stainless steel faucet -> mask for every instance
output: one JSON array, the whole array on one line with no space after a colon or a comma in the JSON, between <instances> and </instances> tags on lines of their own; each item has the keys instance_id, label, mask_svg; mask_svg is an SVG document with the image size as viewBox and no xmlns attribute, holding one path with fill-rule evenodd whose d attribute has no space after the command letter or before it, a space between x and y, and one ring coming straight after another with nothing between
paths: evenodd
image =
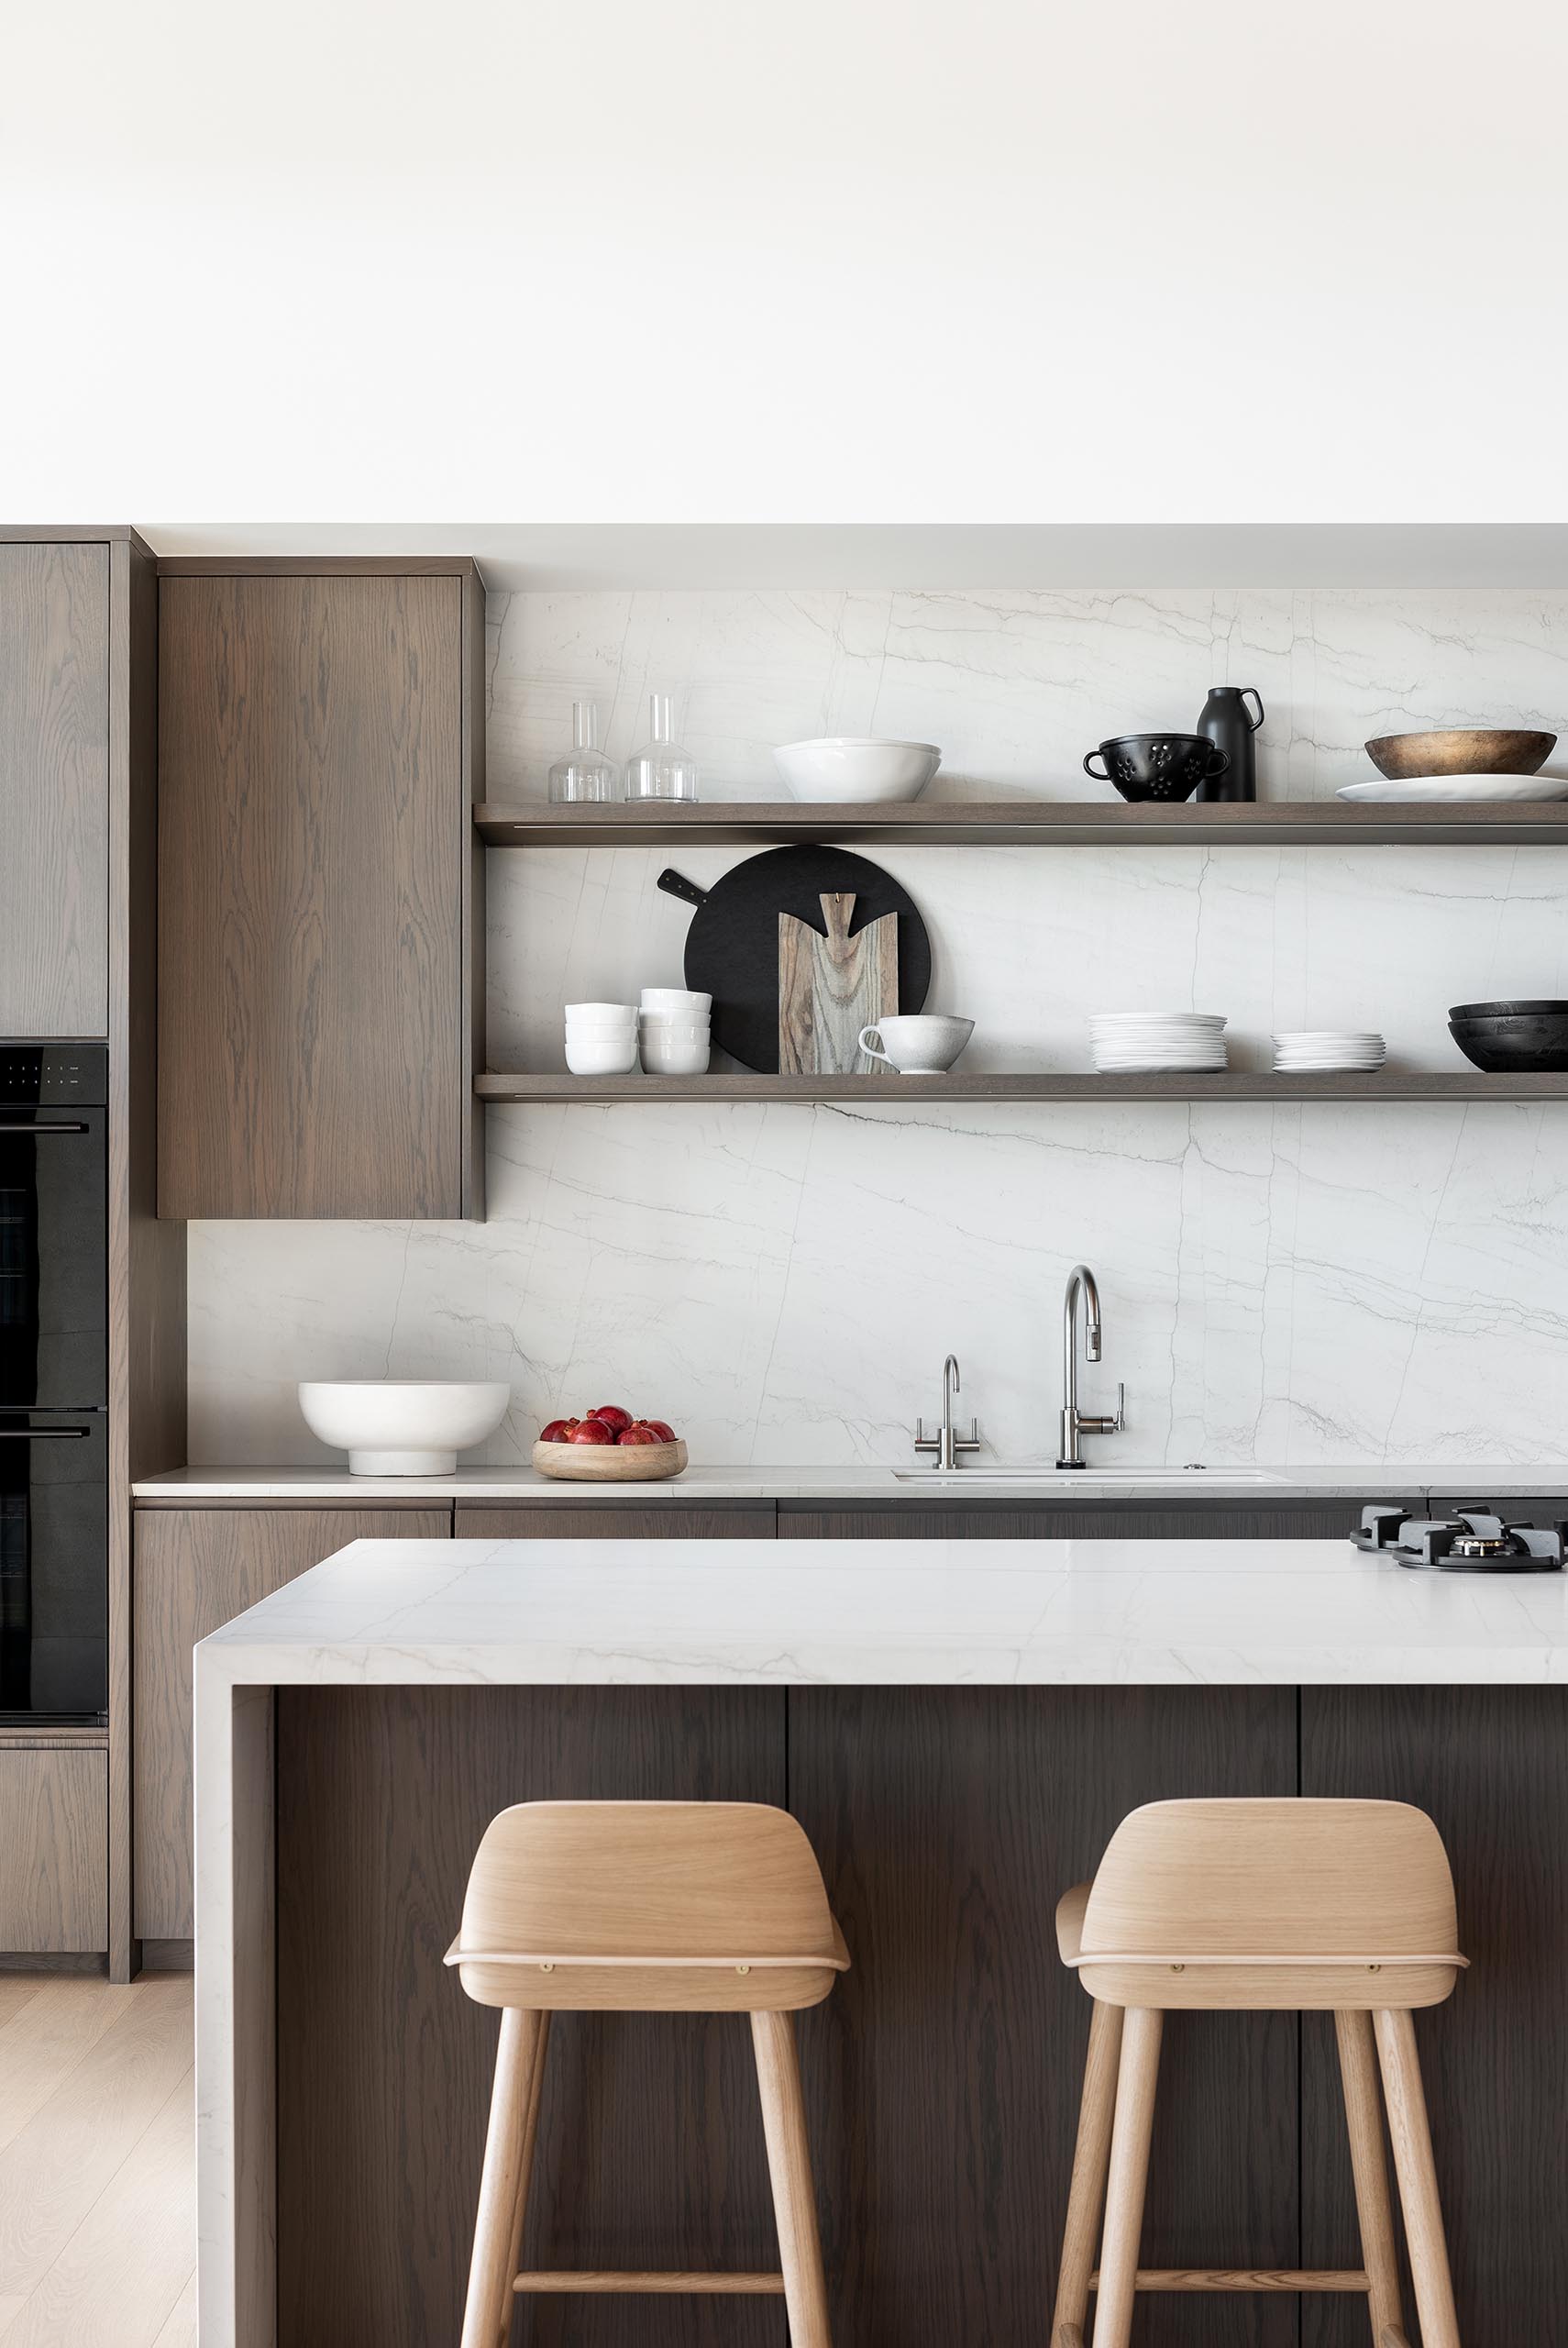
<instances>
[{"instance_id":1,"label":"stainless steel faucet","mask_svg":"<svg viewBox=\"0 0 1568 2348\"><path fill-rule=\"evenodd\" d=\"M936 1456L933 1464L937 1472L951 1472L958 1467L957 1453L977 1450L981 1447L977 1418L972 1420L969 1436L964 1437L955 1434L952 1411L954 1394L961 1390L960 1368L956 1357L950 1354L944 1360L943 1417L937 1434L926 1435L922 1418L918 1418L913 1446L917 1452L933 1451Z\"/></svg>"},{"instance_id":2,"label":"stainless steel faucet","mask_svg":"<svg viewBox=\"0 0 1568 2348\"><path fill-rule=\"evenodd\" d=\"M1101 1358L1101 1324L1098 1287L1089 1267L1079 1263L1068 1276L1064 1301L1064 1401L1061 1413L1058 1468L1078 1468L1084 1467L1079 1440L1082 1434L1119 1434L1124 1430L1124 1385L1119 1382L1117 1410L1114 1417L1083 1414L1077 1407L1077 1300L1081 1290L1086 1308L1086 1358L1097 1364Z\"/></svg>"}]
</instances>

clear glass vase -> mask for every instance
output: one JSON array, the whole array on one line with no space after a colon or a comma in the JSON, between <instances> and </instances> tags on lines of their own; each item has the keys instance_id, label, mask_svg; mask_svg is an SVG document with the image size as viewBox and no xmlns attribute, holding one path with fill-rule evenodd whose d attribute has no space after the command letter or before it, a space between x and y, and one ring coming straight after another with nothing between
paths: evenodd
<instances>
[{"instance_id":1,"label":"clear glass vase","mask_svg":"<svg viewBox=\"0 0 1568 2348\"><path fill-rule=\"evenodd\" d=\"M621 769L598 748L598 714L596 703L577 700L573 704L573 748L570 753L549 768L548 793L551 803L600 803L619 802L622 797Z\"/></svg>"},{"instance_id":2,"label":"clear glass vase","mask_svg":"<svg viewBox=\"0 0 1568 2348\"><path fill-rule=\"evenodd\" d=\"M626 770L627 798L634 801L674 801L695 802L698 798L698 770L694 759L672 740L671 699L668 694L656 693L650 696L650 740L629 759Z\"/></svg>"}]
</instances>

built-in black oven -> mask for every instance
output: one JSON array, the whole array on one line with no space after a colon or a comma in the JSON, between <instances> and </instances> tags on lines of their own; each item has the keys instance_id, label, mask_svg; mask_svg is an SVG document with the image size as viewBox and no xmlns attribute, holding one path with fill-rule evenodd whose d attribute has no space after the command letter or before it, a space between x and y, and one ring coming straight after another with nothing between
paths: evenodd
<instances>
[{"instance_id":1,"label":"built-in black oven","mask_svg":"<svg viewBox=\"0 0 1568 2348\"><path fill-rule=\"evenodd\" d=\"M107 1057L105 1047L0 1044L0 1726L100 1720L107 1704Z\"/></svg>"}]
</instances>

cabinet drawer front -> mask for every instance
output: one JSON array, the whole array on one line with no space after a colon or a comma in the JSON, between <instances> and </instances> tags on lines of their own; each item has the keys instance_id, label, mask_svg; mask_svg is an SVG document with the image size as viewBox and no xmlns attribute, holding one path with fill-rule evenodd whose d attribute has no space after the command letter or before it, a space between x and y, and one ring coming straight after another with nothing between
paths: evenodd
<instances>
[{"instance_id":1,"label":"cabinet drawer front","mask_svg":"<svg viewBox=\"0 0 1568 2348\"><path fill-rule=\"evenodd\" d=\"M355 1539L449 1538L448 1510L152 1509L138 1510L135 1522L133 1579L134 1775L134 1917L138 1938L188 1939L193 1933L192 1736L193 1645L236 1616Z\"/></svg>"},{"instance_id":2,"label":"cabinet drawer front","mask_svg":"<svg viewBox=\"0 0 1568 2348\"><path fill-rule=\"evenodd\" d=\"M777 1512L773 1502L752 1505L694 1507L596 1504L458 1505L456 1512L457 1538L483 1539L774 1539Z\"/></svg>"},{"instance_id":3,"label":"cabinet drawer front","mask_svg":"<svg viewBox=\"0 0 1568 2348\"><path fill-rule=\"evenodd\" d=\"M102 1748L7 1748L0 1751L0 1814L6 1823L0 1836L0 1954L94 1954L107 1949L107 1754Z\"/></svg>"}]
</instances>

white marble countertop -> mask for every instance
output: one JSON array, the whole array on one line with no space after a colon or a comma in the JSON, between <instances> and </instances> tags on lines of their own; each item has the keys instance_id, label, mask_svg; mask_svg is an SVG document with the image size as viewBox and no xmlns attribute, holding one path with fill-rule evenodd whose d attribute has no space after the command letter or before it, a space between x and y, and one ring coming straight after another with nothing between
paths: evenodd
<instances>
[{"instance_id":1,"label":"white marble countertop","mask_svg":"<svg viewBox=\"0 0 1568 2348\"><path fill-rule=\"evenodd\" d=\"M456 1501L600 1506L615 1502L658 1507L776 1499L814 1503L945 1500L1084 1501L1096 1498L1361 1499L1415 1500L1427 1492L1472 1501L1494 1495L1555 1497L1568 1492L1568 1463L1484 1467L1358 1465L1125 1471L1132 1463L1119 1464L1103 1455L1080 1474L1044 1468L1030 1481L998 1480L978 1465L943 1478L911 1462L912 1480L882 1465L729 1467L694 1464L679 1477L657 1483L610 1486L551 1480L521 1467L463 1467L448 1477L356 1477L337 1467L190 1467L136 1482L132 1493L140 1501L190 1504L207 1500L384 1502Z\"/></svg>"},{"instance_id":2,"label":"white marble countertop","mask_svg":"<svg viewBox=\"0 0 1568 2348\"><path fill-rule=\"evenodd\" d=\"M1362 1556L1344 1542L813 1542L356 1541L211 1636L197 1648L197 1689L277 1684L909 1683L1210 1684L1568 1683L1568 1575L1438 1576Z\"/></svg>"}]
</instances>

